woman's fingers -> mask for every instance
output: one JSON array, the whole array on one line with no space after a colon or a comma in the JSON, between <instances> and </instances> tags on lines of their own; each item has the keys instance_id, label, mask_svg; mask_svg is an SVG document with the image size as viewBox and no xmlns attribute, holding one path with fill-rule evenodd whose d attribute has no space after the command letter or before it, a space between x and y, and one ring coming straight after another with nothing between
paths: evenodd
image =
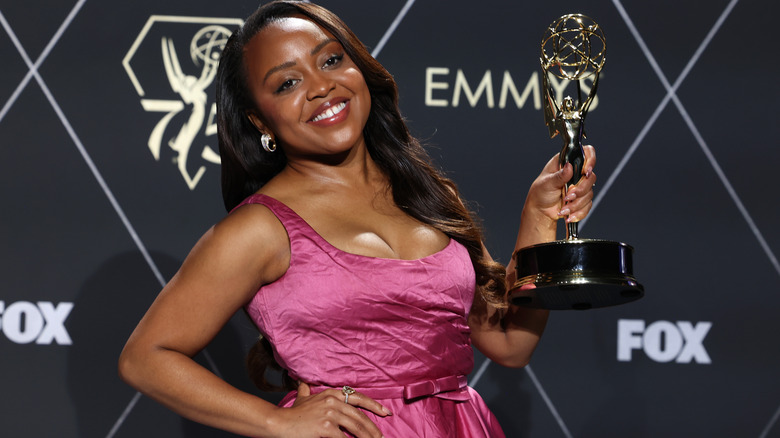
<instances>
[{"instance_id":1,"label":"woman's fingers","mask_svg":"<svg viewBox=\"0 0 780 438\"><path fill-rule=\"evenodd\" d=\"M367 437L372 438L381 438L383 435L377 426L360 410L354 407L350 407L343 413L345 414L343 419L339 421L339 425L344 429L359 438Z\"/></svg>"},{"instance_id":2,"label":"woman's fingers","mask_svg":"<svg viewBox=\"0 0 780 438\"><path fill-rule=\"evenodd\" d=\"M309 385L304 382L299 382L297 390L298 397L306 397L311 395L311 391Z\"/></svg>"},{"instance_id":3,"label":"woman's fingers","mask_svg":"<svg viewBox=\"0 0 780 438\"><path fill-rule=\"evenodd\" d=\"M564 199L565 204L562 210L567 222L577 222L585 218L592 208L594 195L593 189L597 178L593 168L595 164L595 152L592 146L585 146L586 160L582 176L576 185L570 186Z\"/></svg>"},{"instance_id":4,"label":"woman's fingers","mask_svg":"<svg viewBox=\"0 0 780 438\"><path fill-rule=\"evenodd\" d=\"M583 146L583 151L585 158L584 166L583 168L584 172L584 176L588 176L592 172L596 165L596 157L595 148L590 145Z\"/></svg>"},{"instance_id":5,"label":"woman's fingers","mask_svg":"<svg viewBox=\"0 0 780 438\"><path fill-rule=\"evenodd\" d=\"M293 422L292 427L285 436L307 436L311 434L323 437L343 437L342 429L349 432L358 438L379 438L383 435L377 426L361 409L368 410L379 416L393 415L386 408L376 401L358 392L347 391L346 389L329 389L313 395L309 386L304 383L299 383L296 400L291 408L286 409L288 420Z\"/></svg>"},{"instance_id":6,"label":"woman's fingers","mask_svg":"<svg viewBox=\"0 0 780 438\"><path fill-rule=\"evenodd\" d=\"M525 206L541 210L545 215L553 219L561 216L558 213L561 208L561 190L571 178L573 171L572 167L569 163L562 168L558 168L558 159L556 155L547 164L542 172L532 185L529 191Z\"/></svg>"},{"instance_id":7,"label":"woman's fingers","mask_svg":"<svg viewBox=\"0 0 780 438\"><path fill-rule=\"evenodd\" d=\"M348 398L345 390L332 389L322 392L327 393L328 401L335 400L336 411L342 415L338 419L338 425L359 438L367 437L372 438L378 438L383 436L378 427L359 408L366 409L380 416L385 416L389 414L389 411L376 401L358 392L349 392Z\"/></svg>"},{"instance_id":8,"label":"woman's fingers","mask_svg":"<svg viewBox=\"0 0 780 438\"><path fill-rule=\"evenodd\" d=\"M372 412L377 415L382 416L392 415L391 411L378 402L367 396L359 392L355 392L349 395L348 404L357 407L365 409Z\"/></svg>"},{"instance_id":9,"label":"woman's fingers","mask_svg":"<svg viewBox=\"0 0 780 438\"><path fill-rule=\"evenodd\" d=\"M574 222L578 222L586 217L589 213L593 204L592 199L593 197L591 193L582 198L578 199L572 203L566 205L562 211L567 223Z\"/></svg>"},{"instance_id":10,"label":"woman's fingers","mask_svg":"<svg viewBox=\"0 0 780 438\"><path fill-rule=\"evenodd\" d=\"M592 208L594 195L593 190L596 180L596 175L593 171L596 161L595 149L591 146L583 146L585 161L581 177L576 185L569 186L563 199L563 205L559 213L559 217L565 218L567 222L577 222L585 218ZM559 181L565 178L570 178L572 174L571 166L567 164L564 168L560 170L557 176Z\"/></svg>"}]
</instances>

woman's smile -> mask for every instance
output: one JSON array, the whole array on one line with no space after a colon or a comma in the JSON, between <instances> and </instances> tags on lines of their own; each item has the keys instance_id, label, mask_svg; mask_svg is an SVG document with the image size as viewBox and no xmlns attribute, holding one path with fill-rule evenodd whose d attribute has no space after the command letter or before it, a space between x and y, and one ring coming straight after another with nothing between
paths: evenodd
<instances>
[{"instance_id":1,"label":"woman's smile","mask_svg":"<svg viewBox=\"0 0 780 438\"><path fill-rule=\"evenodd\" d=\"M337 123L346 118L349 111L344 111L347 109L349 101L342 98L338 98L333 101L327 102L320 106L315 112L315 116L310 119L310 123L318 125Z\"/></svg>"}]
</instances>

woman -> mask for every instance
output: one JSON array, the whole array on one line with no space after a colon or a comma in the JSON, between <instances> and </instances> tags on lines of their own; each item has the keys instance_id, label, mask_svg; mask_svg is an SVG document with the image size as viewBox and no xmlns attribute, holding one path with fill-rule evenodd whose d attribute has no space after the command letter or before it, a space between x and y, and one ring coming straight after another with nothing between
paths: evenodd
<instances>
[{"instance_id":1,"label":"woman","mask_svg":"<svg viewBox=\"0 0 780 438\"><path fill-rule=\"evenodd\" d=\"M396 83L335 15L310 3L282 1L264 5L229 39L220 62L217 91L223 196L230 214L203 236L136 328L120 357L120 374L129 384L188 418L239 434L275 437L338 437L348 433L358 437L405 436L459 437L504 436L502 431L478 394L464 384L473 366L472 344L498 364L520 368L528 362L546 323L548 312L507 306L505 285L514 283L512 264L506 270L491 259L481 242L481 232L459 199L455 186L431 165L428 157L406 127L398 109ZM278 407L230 386L192 360L238 309L244 307L260 329L266 347L273 346L273 355L296 386ZM585 177L568 192L565 208L560 207L560 191L573 174L570 165L559 171L554 157L531 186L522 215L517 248L554 239L557 219L581 220L591 209L594 153L588 146ZM249 361L261 384L267 362L257 347Z\"/></svg>"}]
</instances>

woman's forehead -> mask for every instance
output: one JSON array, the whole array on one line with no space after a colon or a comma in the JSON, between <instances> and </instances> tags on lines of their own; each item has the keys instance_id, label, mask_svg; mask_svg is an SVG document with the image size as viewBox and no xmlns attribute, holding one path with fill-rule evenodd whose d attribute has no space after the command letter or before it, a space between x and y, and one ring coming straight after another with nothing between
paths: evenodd
<instances>
[{"instance_id":1,"label":"woman's forehead","mask_svg":"<svg viewBox=\"0 0 780 438\"><path fill-rule=\"evenodd\" d=\"M321 28L307 17L299 15L292 15L294 16L284 17L269 23L269 25L276 25L279 29L287 32L304 31L315 31L324 32Z\"/></svg>"},{"instance_id":2,"label":"woman's forehead","mask_svg":"<svg viewBox=\"0 0 780 438\"><path fill-rule=\"evenodd\" d=\"M329 33L317 24L306 18L295 16L281 18L281 19L273 21L267 25L251 39L254 41L265 39L279 37L301 36L313 38L317 40L323 40L328 38L332 38Z\"/></svg>"}]
</instances>

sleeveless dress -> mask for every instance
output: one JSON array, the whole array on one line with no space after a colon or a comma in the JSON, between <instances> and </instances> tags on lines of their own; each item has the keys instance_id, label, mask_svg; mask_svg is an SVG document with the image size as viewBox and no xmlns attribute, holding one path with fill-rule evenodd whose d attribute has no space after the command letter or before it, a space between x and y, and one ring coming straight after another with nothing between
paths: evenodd
<instances>
[{"instance_id":1,"label":"sleeveless dress","mask_svg":"<svg viewBox=\"0 0 780 438\"><path fill-rule=\"evenodd\" d=\"M467 320L475 290L475 275L467 250L452 238L442 251L416 260L376 258L348 253L333 247L291 209L271 197L255 194L239 204L262 204L271 210L285 227L289 237L291 253L289 269L278 280L261 288L246 306L246 310L261 332L273 346L276 359L292 378L312 384L312 393L348 385L374 399L394 414L383 418L363 410L387 437L451 437L456 438L505 437L498 422L479 395L467 385L466 376L473 368L473 354ZM297 394L294 390L280 402L280 406L291 407Z\"/></svg>"}]
</instances>

